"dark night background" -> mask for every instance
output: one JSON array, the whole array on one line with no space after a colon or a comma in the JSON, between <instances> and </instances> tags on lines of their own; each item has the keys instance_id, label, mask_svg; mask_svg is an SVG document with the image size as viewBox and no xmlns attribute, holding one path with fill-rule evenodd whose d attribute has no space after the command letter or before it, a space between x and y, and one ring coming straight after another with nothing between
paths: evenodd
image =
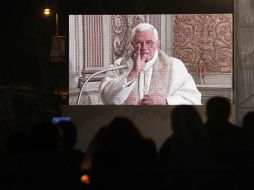
<instances>
[{"instance_id":1,"label":"dark night background","mask_svg":"<svg viewBox=\"0 0 254 190\"><path fill-rule=\"evenodd\" d=\"M68 104L68 14L125 14L152 13L156 14L167 13L233 13L234 9L234 0L158 0L154 1L150 0L129 0L125 1L117 0L92 0L94 1L82 0L71 1L63 0L35 0L15 0L6 2L5 10L2 13L2 37L1 41L2 51L0 75L0 111L1 115L0 120L12 120L24 122L60 114L59 105ZM53 15L47 18L43 16L42 10L47 6L58 12L59 18L59 35L66 35L66 62L60 63L54 63L50 62L49 52L51 47L52 37L55 33L55 18Z\"/></svg>"}]
</instances>

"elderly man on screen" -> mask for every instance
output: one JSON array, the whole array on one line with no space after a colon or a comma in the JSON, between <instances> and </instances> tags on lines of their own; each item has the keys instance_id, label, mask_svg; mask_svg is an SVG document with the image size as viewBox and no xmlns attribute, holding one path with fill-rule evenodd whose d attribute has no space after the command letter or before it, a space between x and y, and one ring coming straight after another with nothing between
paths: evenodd
<instances>
[{"instance_id":1,"label":"elderly man on screen","mask_svg":"<svg viewBox=\"0 0 254 190\"><path fill-rule=\"evenodd\" d=\"M192 77L188 72L184 64L178 59L168 56L163 52L159 48L158 32L156 28L150 24L146 23L141 23L132 29L131 38L132 39L131 43L134 50L131 56L117 59L114 63L114 66L118 66L124 64L128 64L128 69L115 70L107 72L105 78L100 85L100 95L101 99L104 104L112 104L119 105L123 104L132 105L175 105L184 104L201 105L201 94L198 90Z\"/></svg>"}]
</instances>

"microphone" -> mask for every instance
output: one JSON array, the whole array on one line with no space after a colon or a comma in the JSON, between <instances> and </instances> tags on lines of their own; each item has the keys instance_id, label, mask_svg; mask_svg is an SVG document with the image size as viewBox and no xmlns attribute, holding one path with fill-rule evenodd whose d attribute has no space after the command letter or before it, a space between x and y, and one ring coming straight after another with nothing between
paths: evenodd
<instances>
[{"instance_id":1,"label":"microphone","mask_svg":"<svg viewBox=\"0 0 254 190\"><path fill-rule=\"evenodd\" d=\"M128 67L128 65L126 64L122 64L124 65L117 66L115 67L111 65L111 67L97 72L91 75L82 85L79 92L78 98L76 104L77 105L79 105L82 93L85 86L93 77L97 75L105 72L110 71L121 69L127 69Z\"/></svg>"}]
</instances>

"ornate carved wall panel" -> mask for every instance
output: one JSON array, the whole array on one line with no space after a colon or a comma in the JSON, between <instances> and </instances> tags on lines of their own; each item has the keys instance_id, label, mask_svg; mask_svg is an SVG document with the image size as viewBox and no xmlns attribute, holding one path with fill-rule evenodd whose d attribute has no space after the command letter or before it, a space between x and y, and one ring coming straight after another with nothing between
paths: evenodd
<instances>
[{"instance_id":1,"label":"ornate carved wall panel","mask_svg":"<svg viewBox=\"0 0 254 190\"><path fill-rule=\"evenodd\" d=\"M206 74L225 74L232 75L232 15L230 14L185 14L181 15L175 15L173 18L173 55L178 58L182 60L185 64L189 72L198 74L198 84L217 84L206 80Z\"/></svg>"}]
</instances>

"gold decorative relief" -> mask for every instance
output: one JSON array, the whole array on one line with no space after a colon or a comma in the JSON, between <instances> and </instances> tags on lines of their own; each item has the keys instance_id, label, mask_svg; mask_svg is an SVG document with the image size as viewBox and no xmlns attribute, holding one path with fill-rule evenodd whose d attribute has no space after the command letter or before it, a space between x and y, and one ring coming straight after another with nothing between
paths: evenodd
<instances>
[{"instance_id":1,"label":"gold decorative relief","mask_svg":"<svg viewBox=\"0 0 254 190\"><path fill-rule=\"evenodd\" d=\"M184 14L179 15L175 15L173 18L173 55L178 58L182 60L185 64L189 72L193 73L197 73L198 77L198 84L205 84L205 75L208 73L225 73L229 74L232 73L232 14L190 14L188 15Z\"/></svg>"}]
</instances>

